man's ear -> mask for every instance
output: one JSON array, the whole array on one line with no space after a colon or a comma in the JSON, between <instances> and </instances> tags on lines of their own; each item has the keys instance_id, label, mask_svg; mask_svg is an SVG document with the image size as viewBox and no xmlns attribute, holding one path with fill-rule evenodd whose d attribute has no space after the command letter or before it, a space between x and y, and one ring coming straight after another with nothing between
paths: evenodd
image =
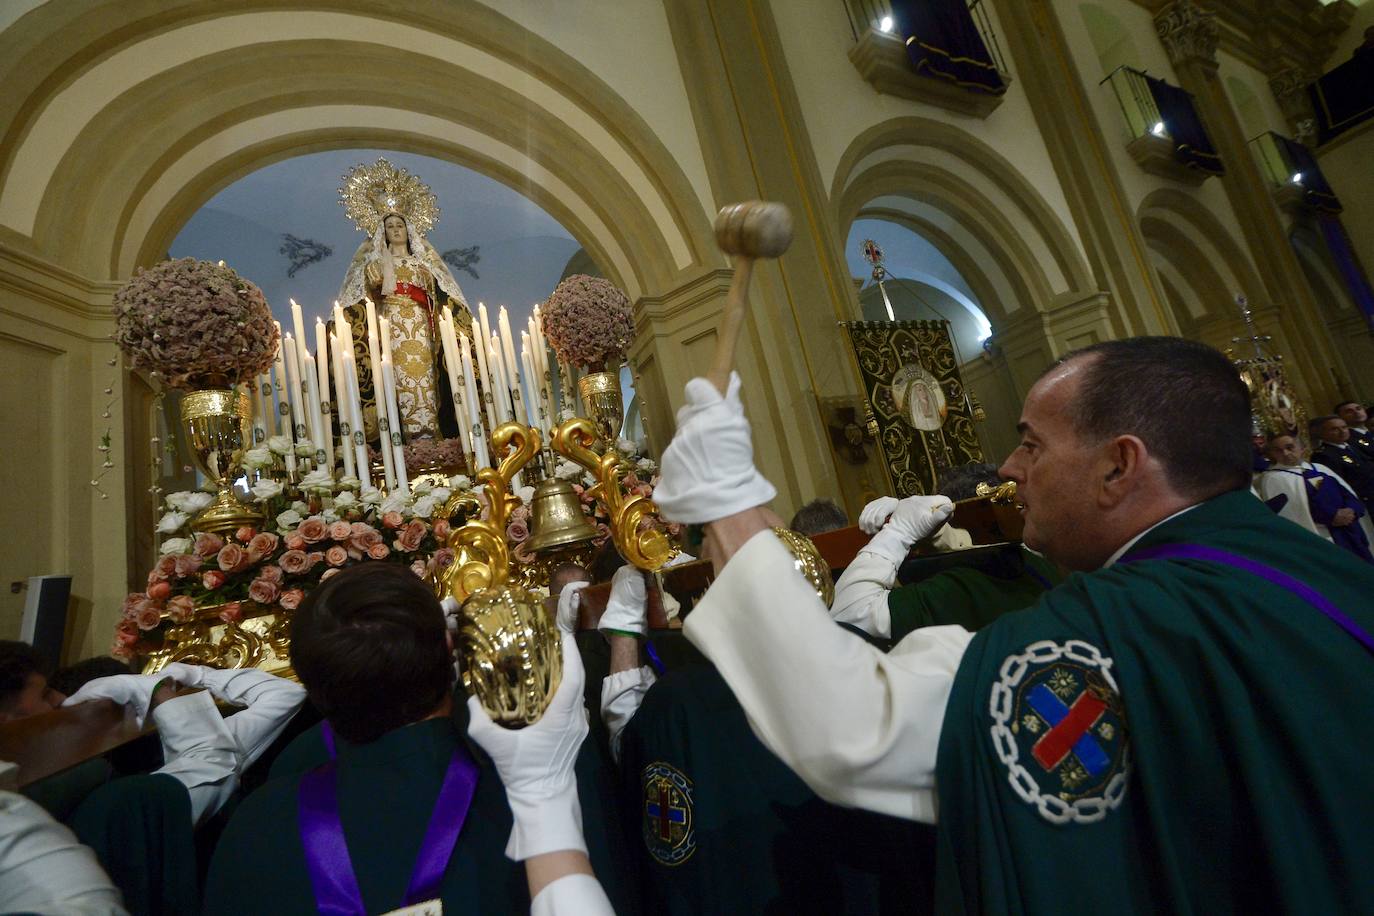
<instances>
[{"instance_id":1,"label":"man's ear","mask_svg":"<svg viewBox=\"0 0 1374 916\"><path fill-rule=\"evenodd\" d=\"M1144 442L1136 436L1124 435L1113 438L1104 445L1099 464L1100 480L1098 490L1098 503L1101 508L1111 508L1117 506L1139 487L1141 476L1149 459L1149 454Z\"/></svg>"}]
</instances>

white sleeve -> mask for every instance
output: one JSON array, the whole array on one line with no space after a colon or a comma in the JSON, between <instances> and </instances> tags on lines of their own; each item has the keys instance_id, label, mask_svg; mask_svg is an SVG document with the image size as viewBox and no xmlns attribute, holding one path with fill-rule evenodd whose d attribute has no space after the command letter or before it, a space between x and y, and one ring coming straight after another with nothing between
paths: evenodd
<instances>
[{"instance_id":1,"label":"white sleeve","mask_svg":"<svg viewBox=\"0 0 1374 916\"><path fill-rule=\"evenodd\" d=\"M155 772L168 774L184 784L190 794L193 824L218 811L238 785L238 747L209 692L203 691L166 701L153 710L152 716L157 726L164 753L164 766Z\"/></svg>"},{"instance_id":2,"label":"white sleeve","mask_svg":"<svg viewBox=\"0 0 1374 916\"><path fill-rule=\"evenodd\" d=\"M92 850L78 843L71 831L56 821L35 803L16 793L0 791L0 913L22 912L58 916L126 916L120 893L101 868Z\"/></svg>"},{"instance_id":3,"label":"white sleeve","mask_svg":"<svg viewBox=\"0 0 1374 916\"><path fill-rule=\"evenodd\" d=\"M861 550L836 582L830 614L835 621L853 625L871 635L886 638L890 637L891 625L888 595L896 583L897 567L887 557L868 550Z\"/></svg>"},{"instance_id":4,"label":"white sleeve","mask_svg":"<svg viewBox=\"0 0 1374 916\"><path fill-rule=\"evenodd\" d=\"M609 742L614 762L620 763L620 740L622 731L638 710L646 693L656 680L653 670L646 665L638 668L612 673L603 678L601 693L601 715L609 733Z\"/></svg>"},{"instance_id":5,"label":"white sleeve","mask_svg":"<svg viewBox=\"0 0 1374 916\"><path fill-rule=\"evenodd\" d=\"M577 873L558 878L544 887L531 903L531 916L614 916L614 910L599 881L592 875Z\"/></svg>"},{"instance_id":6,"label":"white sleeve","mask_svg":"<svg viewBox=\"0 0 1374 916\"><path fill-rule=\"evenodd\" d=\"M910 633L888 655L833 624L814 591L794 569L792 557L771 532L759 532L736 553L686 620L684 634L713 661L745 710L755 734L820 796L832 802L928 823L935 823L934 772L943 716L954 677L972 634L958 626L927 627Z\"/></svg>"},{"instance_id":7,"label":"white sleeve","mask_svg":"<svg viewBox=\"0 0 1374 916\"><path fill-rule=\"evenodd\" d=\"M254 762L277 738L306 699L306 689L300 685L256 669L236 669L228 670L206 669L201 682L216 698L246 708L225 719L225 724L234 739L238 752L240 773Z\"/></svg>"}]
</instances>

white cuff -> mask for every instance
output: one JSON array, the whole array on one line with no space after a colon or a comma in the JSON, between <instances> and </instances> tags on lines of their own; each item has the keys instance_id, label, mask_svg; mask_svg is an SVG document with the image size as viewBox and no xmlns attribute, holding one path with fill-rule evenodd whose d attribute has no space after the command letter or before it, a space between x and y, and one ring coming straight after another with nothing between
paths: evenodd
<instances>
[{"instance_id":1,"label":"white cuff","mask_svg":"<svg viewBox=\"0 0 1374 916\"><path fill-rule=\"evenodd\" d=\"M894 526L890 524L876 534L861 551L870 553L889 561L894 565L894 569L899 566L905 560L909 553L913 542L907 538Z\"/></svg>"},{"instance_id":2,"label":"white cuff","mask_svg":"<svg viewBox=\"0 0 1374 916\"><path fill-rule=\"evenodd\" d=\"M544 887L531 903L531 916L614 916L614 910L599 881L592 874L576 873L558 878Z\"/></svg>"},{"instance_id":3,"label":"white cuff","mask_svg":"<svg viewBox=\"0 0 1374 916\"><path fill-rule=\"evenodd\" d=\"M236 743L208 692L200 692L161 703L152 713L164 751L164 765L157 772L173 776L186 787L191 799L193 823L214 813L230 795L238 782L238 756Z\"/></svg>"},{"instance_id":4,"label":"white cuff","mask_svg":"<svg viewBox=\"0 0 1374 916\"><path fill-rule=\"evenodd\" d=\"M897 566L888 558L878 553L866 549L859 552L835 584L835 596L830 609L831 616L835 621L856 626L871 635L887 638L892 633L888 596L896 581Z\"/></svg>"},{"instance_id":5,"label":"white cuff","mask_svg":"<svg viewBox=\"0 0 1374 916\"><path fill-rule=\"evenodd\" d=\"M623 730L636 713L643 701L644 696L656 681L656 677L651 667L643 666L639 668L611 673L603 679L601 694L601 715L609 733L609 743L613 758L618 764L620 757L620 741Z\"/></svg>"},{"instance_id":6,"label":"white cuff","mask_svg":"<svg viewBox=\"0 0 1374 916\"><path fill-rule=\"evenodd\" d=\"M524 798L508 791L507 798L513 815L514 825L505 851L507 856L514 861L522 861L536 855L563 850L587 851L582 828L581 809L575 779L568 788L551 796Z\"/></svg>"}]
</instances>

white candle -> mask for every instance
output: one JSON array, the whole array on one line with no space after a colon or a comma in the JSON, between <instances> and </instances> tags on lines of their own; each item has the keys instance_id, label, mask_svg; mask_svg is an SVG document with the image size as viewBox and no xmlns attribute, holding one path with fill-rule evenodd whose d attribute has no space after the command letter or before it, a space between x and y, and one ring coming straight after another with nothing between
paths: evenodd
<instances>
[{"instance_id":1,"label":"white candle","mask_svg":"<svg viewBox=\"0 0 1374 916\"><path fill-rule=\"evenodd\" d=\"M344 473L347 477L360 476L356 471L351 433L351 421L348 405L348 387L343 368L343 361L340 342L336 332L330 332L328 353L332 358L333 371L338 407L337 413L340 433L340 450L342 457Z\"/></svg>"},{"instance_id":2,"label":"white candle","mask_svg":"<svg viewBox=\"0 0 1374 916\"><path fill-rule=\"evenodd\" d=\"M293 298L289 300L292 313L293 324L293 328L295 335L295 339L300 347L304 350L306 343L305 330L303 320L303 314L300 306Z\"/></svg>"},{"instance_id":3,"label":"white candle","mask_svg":"<svg viewBox=\"0 0 1374 916\"><path fill-rule=\"evenodd\" d=\"M389 490L395 486L396 480L390 445L390 425L385 405L386 397L382 377L382 360L376 310L371 300L365 300L368 338L368 347L372 376L375 411L379 430L379 446L383 461L385 483Z\"/></svg>"},{"instance_id":4,"label":"white candle","mask_svg":"<svg viewBox=\"0 0 1374 916\"><path fill-rule=\"evenodd\" d=\"M497 411L499 422L504 423L513 417L509 396L509 391L502 380L506 378L501 356L499 341L494 337L486 341L488 363L491 368L495 389L493 393L497 403Z\"/></svg>"},{"instance_id":5,"label":"white candle","mask_svg":"<svg viewBox=\"0 0 1374 916\"><path fill-rule=\"evenodd\" d=\"M472 441L475 463L474 472L479 468L487 467L490 463L477 400L477 390L469 344L468 336L464 332L460 337L460 358L464 371L464 379L468 395L468 408L471 420Z\"/></svg>"},{"instance_id":6,"label":"white candle","mask_svg":"<svg viewBox=\"0 0 1374 916\"><path fill-rule=\"evenodd\" d=\"M330 368L331 360L325 323L321 317L317 316L316 327L316 357L318 361L318 375L317 382L321 413L322 425L319 438L323 443L326 453L327 466L332 468L334 463L332 419L335 411L331 401L331 373Z\"/></svg>"},{"instance_id":7,"label":"white candle","mask_svg":"<svg viewBox=\"0 0 1374 916\"><path fill-rule=\"evenodd\" d=\"M291 434L293 442L308 440L308 430L300 394L300 366L293 337L289 332L283 340L283 350L286 370L285 385L290 414Z\"/></svg>"},{"instance_id":8,"label":"white candle","mask_svg":"<svg viewBox=\"0 0 1374 916\"><path fill-rule=\"evenodd\" d=\"M549 360L549 349L543 326L543 315L538 304L534 308L534 320L537 333L537 350L541 363L540 371L543 394L548 406L551 422L557 424L557 402L555 398L552 373Z\"/></svg>"},{"instance_id":9,"label":"white candle","mask_svg":"<svg viewBox=\"0 0 1374 916\"><path fill-rule=\"evenodd\" d=\"M541 429L544 425L541 409L540 416L536 417L534 402L538 399L534 387L534 377L527 345L523 345L521 352L521 365L525 383L528 387L528 395L525 406L527 425Z\"/></svg>"},{"instance_id":10,"label":"white candle","mask_svg":"<svg viewBox=\"0 0 1374 916\"><path fill-rule=\"evenodd\" d=\"M493 382L494 370L488 358L487 343L490 336L487 314L484 304L479 303L479 326L481 330L481 336L476 338L477 363L480 372L484 412L487 417L489 430L494 430L499 423L499 412L496 406L496 390Z\"/></svg>"},{"instance_id":11,"label":"white candle","mask_svg":"<svg viewBox=\"0 0 1374 916\"><path fill-rule=\"evenodd\" d=\"M365 483L372 484L371 467L367 452L366 441L361 409L360 388L354 353L350 343L343 346L343 361L344 377L348 390L348 401L353 450L354 450L358 478Z\"/></svg>"},{"instance_id":12,"label":"white candle","mask_svg":"<svg viewBox=\"0 0 1374 916\"><path fill-rule=\"evenodd\" d=\"M499 312L498 320L502 361L507 373L507 387L518 390L518 365L515 361L515 353L513 343L513 337L506 307L502 306Z\"/></svg>"},{"instance_id":13,"label":"white candle","mask_svg":"<svg viewBox=\"0 0 1374 916\"><path fill-rule=\"evenodd\" d=\"M382 444L384 453L390 448L396 476L396 483L401 493L409 490L408 476L406 472L401 436L399 431L400 425L396 400L396 391L392 364L389 358L384 356L382 362L382 373L386 395L385 402L391 429L389 443Z\"/></svg>"},{"instance_id":14,"label":"white candle","mask_svg":"<svg viewBox=\"0 0 1374 916\"><path fill-rule=\"evenodd\" d=\"M254 413L253 422L253 446L260 446L265 440L273 412L270 408L270 391L271 385L269 375L265 373L258 376L254 383L255 393L252 403Z\"/></svg>"},{"instance_id":15,"label":"white candle","mask_svg":"<svg viewBox=\"0 0 1374 916\"><path fill-rule=\"evenodd\" d=\"M463 444L465 462L471 466L471 449L468 423L469 419L465 399L465 386L460 382L461 368L457 351L457 344L454 338L451 310L446 305L439 315L439 329L444 362L450 384L455 418L459 431L460 440Z\"/></svg>"},{"instance_id":16,"label":"white candle","mask_svg":"<svg viewBox=\"0 0 1374 916\"><path fill-rule=\"evenodd\" d=\"M323 422L323 416L318 387L318 372L313 356L308 352L304 352L302 371L305 382L308 406L308 415L313 419L314 431L312 441L315 451L314 459L317 469L327 470L333 476L332 467L326 456L327 435ZM325 359L325 354L321 352L321 359Z\"/></svg>"}]
</instances>

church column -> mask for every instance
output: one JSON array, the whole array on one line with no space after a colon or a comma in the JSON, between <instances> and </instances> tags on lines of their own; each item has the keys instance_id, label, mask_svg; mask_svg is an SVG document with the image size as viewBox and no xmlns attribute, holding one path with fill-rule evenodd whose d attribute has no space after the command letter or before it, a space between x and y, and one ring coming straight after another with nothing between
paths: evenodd
<instances>
[{"instance_id":1,"label":"church column","mask_svg":"<svg viewBox=\"0 0 1374 916\"><path fill-rule=\"evenodd\" d=\"M1147 247L1120 180L1112 166L1109 147L1091 107L1050 0L997 0L997 12L1018 75L1018 83L1025 91L1067 199L1097 285L1112 295L1111 324L1118 335L1177 333L1175 320L1150 265Z\"/></svg>"},{"instance_id":2,"label":"church column","mask_svg":"<svg viewBox=\"0 0 1374 916\"><path fill-rule=\"evenodd\" d=\"M1343 362L1326 333L1318 305L1288 240L1268 184L1261 173L1218 74L1217 48L1218 28L1213 15L1190 0L1174 0L1154 16L1158 32L1183 87L1193 95L1199 112L1227 170L1220 180L1245 235L1253 259L1270 298L1279 309L1280 334L1275 335L1278 349L1288 357L1296 386L1314 408L1322 410L1338 396L1331 372L1345 373Z\"/></svg>"},{"instance_id":3,"label":"church column","mask_svg":"<svg viewBox=\"0 0 1374 916\"><path fill-rule=\"evenodd\" d=\"M825 191L767 0L683 0L664 4L717 205L753 198L780 201L792 210L796 233L790 250L778 261L761 261L755 268L748 319L740 349L740 367L760 468L780 490L777 507L782 514L819 495L840 498L842 491L819 399L859 395L855 368L837 321L859 314L843 251L843 242L829 217ZM729 274L691 278L681 287L643 303L655 331L682 346L656 346L664 391L676 401L682 380L707 369Z\"/></svg>"}]
</instances>

